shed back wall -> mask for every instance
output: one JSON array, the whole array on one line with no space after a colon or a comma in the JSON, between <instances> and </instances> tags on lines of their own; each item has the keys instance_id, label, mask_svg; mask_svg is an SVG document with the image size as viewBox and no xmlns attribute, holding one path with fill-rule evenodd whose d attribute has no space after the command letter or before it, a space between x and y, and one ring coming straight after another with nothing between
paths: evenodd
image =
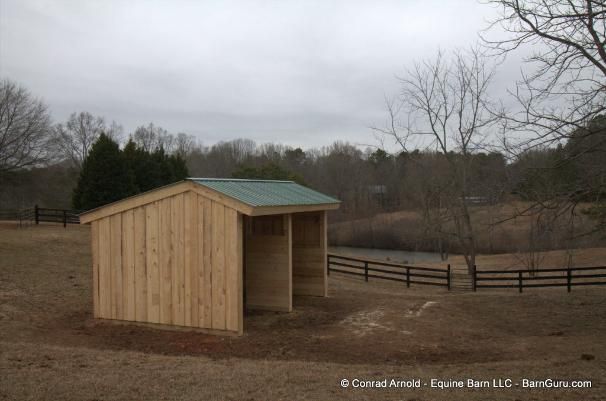
<instances>
[{"instance_id":1,"label":"shed back wall","mask_svg":"<svg viewBox=\"0 0 606 401\"><path fill-rule=\"evenodd\" d=\"M326 235L326 212L322 211L318 212L296 213L292 214L292 253L293 295L327 296L327 282L326 259L327 246Z\"/></svg>"},{"instance_id":2,"label":"shed back wall","mask_svg":"<svg viewBox=\"0 0 606 401\"><path fill-rule=\"evenodd\" d=\"M246 272L245 276L246 294L246 307L252 309L292 312L292 243L291 214L264 216L247 218L246 231Z\"/></svg>"},{"instance_id":3,"label":"shed back wall","mask_svg":"<svg viewBox=\"0 0 606 401\"><path fill-rule=\"evenodd\" d=\"M93 276L94 317L231 331L241 333L243 329L242 314L242 216L235 210L193 192L185 192L92 222Z\"/></svg>"}]
</instances>

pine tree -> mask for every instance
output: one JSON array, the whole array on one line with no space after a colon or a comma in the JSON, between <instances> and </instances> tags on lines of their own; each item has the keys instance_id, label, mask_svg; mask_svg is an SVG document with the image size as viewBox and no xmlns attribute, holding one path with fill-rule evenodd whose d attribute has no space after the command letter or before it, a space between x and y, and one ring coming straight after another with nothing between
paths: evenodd
<instances>
[{"instance_id":1,"label":"pine tree","mask_svg":"<svg viewBox=\"0 0 606 401\"><path fill-rule=\"evenodd\" d=\"M142 148L137 146L131 139L125 146L123 151L129 168L131 170L134 177L138 192L145 192L163 185L166 180L163 177L163 173L161 164L157 162L156 157L152 154Z\"/></svg>"},{"instance_id":2,"label":"pine tree","mask_svg":"<svg viewBox=\"0 0 606 401\"><path fill-rule=\"evenodd\" d=\"M170 166L172 178L173 181L179 181L188 178L189 174L185 159L179 154L173 154L168 159L168 163Z\"/></svg>"},{"instance_id":3,"label":"pine tree","mask_svg":"<svg viewBox=\"0 0 606 401\"><path fill-rule=\"evenodd\" d=\"M73 196L73 208L81 210L88 210L138 193L134 175L128 164L125 156L116 142L102 133L93 145L83 165Z\"/></svg>"}]
</instances>

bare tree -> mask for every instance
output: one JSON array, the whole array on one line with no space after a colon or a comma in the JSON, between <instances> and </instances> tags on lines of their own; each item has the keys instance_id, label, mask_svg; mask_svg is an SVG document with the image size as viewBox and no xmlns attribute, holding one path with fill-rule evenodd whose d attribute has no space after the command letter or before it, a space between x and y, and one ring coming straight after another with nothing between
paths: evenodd
<instances>
[{"instance_id":1,"label":"bare tree","mask_svg":"<svg viewBox=\"0 0 606 401\"><path fill-rule=\"evenodd\" d=\"M193 150L198 146L196 139L194 136L183 133L179 133L175 136L174 143L174 152L184 158L188 157Z\"/></svg>"},{"instance_id":2,"label":"bare tree","mask_svg":"<svg viewBox=\"0 0 606 401\"><path fill-rule=\"evenodd\" d=\"M485 3L496 6L501 12L482 35L485 45L497 55L506 55L520 48L529 47L533 49L532 55L525 60L527 64L520 80L511 92L517 101L519 107L507 114L507 130L517 130L526 134L526 139L517 144L509 144L508 149L514 151L547 144L566 139L574 130L583 128L598 115L606 110L606 3L602 0L485 0Z\"/></svg>"},{"instance_id":3,"label":"bare tree","mask_svg":"<svg viewBox=\"0 0 606 401\"><path fill-rule=\"evenodd\" d=\"M132 139L138 147L146 151L152 152L161 148L166 152L170 154L174 153L186 157L194 150L197 145L195 137L184 133L180 133L176 135L171 134L165 129L150 122L147 126L139 126L132 135Z\"/></svg>"},{"instance_id":4,"label":"bare tree","mask_svg":"<svg viewBox=\"0 0 606 401\"><path fill-rule=\"evenodd\" d=\"M582 201L603 202L605 169L601 160L597 163L586 163L592 153L598 154L603 148L603 129L599 125L606 110L606 3L602 0L484 0L488 4L497 7L501 12L482 35L485 45L493 54L505 56L520 49L532 49L531 56L526 58L521 78L510 92L515 100L514 105L502 115L508 137L502 140L509 155L519 160L530 150L551 149L555 144L564 145L564 150L540 167L528 172L527 176L546 176L550 178L539 192L528 198L533 202L524 213L541 213L546 210L561 216L573 216L577 204ZM583 173L569 179L566 185L557 185L563 170L573 170L578 167ZM600 219L604 208L596 208ZM513 133L519 133L518 138L512 141Z\"/></svg>"},{"instance_id":5,"label":"bare tree","mask_svg":"<svg viewBox=\"0 0 606 401\"><path fill-rule=\"evenodd\" d=\"M389 120L386 129L374 129L380 134L390 136L406 153L412 148L422 148L439 152L449 165L449 179L447 188L440 188L449 195L444 208L448 211L454 226L454 232L450 233L458 242L470 272L475 268L476 248L476 240L468 200L473 194L469 179L471 161L474 153L485 148L489 130L497 119L491 109L488 93L494 70L476 49L467 52L455 51L450 58L441 53L434 59L417 63L400 78L401 94L398 100L388 104Z\"/></svg>"},{"instance_id":6,"label":"bare tree","mask_svg":"<svg viewBox=\"0 0 606 401\"><path fill-rule=\"evenodd\" d=\"M545 249L549 249L549 224L543 218L543 213L539 212L534 214L530 217L526 246L522 249L518 249L518 251L515 255L517 260L527 268L531 275L534 275L545 259Z\"/></svg>"},{"instance_id":7,"label":"bare tree","mask_svg":"<svg viewBox=\"0 0 606 401\"><path fill-rule=\"evenodd\" d=\"M103 117L97 117L88 112L81 112L79 113L72 113L65 124L57 124L54 128L54 142L58 149L60 155L64 158L71 161L74 166L79 170L88 154L90 149L102 132L114 139L119 141L122 131L122 127L114 121L108 126Z\"/></svg>"},{"instance_id":8,"label":"bare tree","mask_svg":"<svg viewBox=\"0 0 606 401\"><path fill-rule=\"evenodd\" d=\"M148 152L152 152L162 147L166 151L168 151L167 147L172 146L172 138L169 138L169 134L167 130L153 124L154 123L150 123L146 126L137 127L132 137L133 141L137 144L137 146Z\"/></svg>"},{"instance_id":9,"label":"bare tree","mask_svg":"<svg viewBox=\"0 0 606 401\"><path fill-rule=\"evenodd\" d=\"M6 79L0 82L0 173L7 172L34 166L47 160L49 156L48 145L50 130L50 118L45 104L40 100L33 97L28 90L10 80Z\"/></svg>"}]
</instances>

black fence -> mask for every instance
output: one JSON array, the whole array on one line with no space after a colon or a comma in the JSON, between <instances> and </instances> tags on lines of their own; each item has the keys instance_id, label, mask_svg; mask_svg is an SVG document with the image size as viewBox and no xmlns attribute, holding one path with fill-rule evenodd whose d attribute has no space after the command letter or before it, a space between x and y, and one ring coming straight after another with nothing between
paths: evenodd
<instances>
[{"instance_id":1,"label":"black fence","mask_svg":"<svg viewBox=\"0 0 606 401\"><path fill-rule=\"evenodd\" d=\"M606 266L599 266L597 267L581 267L555 268L528 270L476 270L473 275L473 289L490 288L494 289L503 288L517 288L520 293L525 288L556 287L567 287L567 291L571 292L573 286L583 286L606 285Z\"/></svg>"},{"instance_id":2,"label":"black fence","mask_svg":"<svg viewBox=\"0 0 606 401\"><path fill-rule=\"evenodd\" d=\"M49 208L41 208L35 205L34 208L20 209L4 209L0 210L0 220L10 220L19 221L21 226L25 223L33 223L38 224L41 222L60 223L65 227L69 224L80 224L79 217L80 210Z\"/></svg>"},{"instance_id":3,"label":"black fence","mask_svg":"<svg viewBox=\"0 0 606 401\"><path fill-rule=\"evenodd\" d=\"M37 225L40 222L45 222L62 223L65 228L67 224L80 224L79 215L80 211L76 210L64 209L44 208L40 208L36 205L34 208L34 220Z\"/></svg>"},{"instance_id":4,"label":"black fence","mask_svg":"<svg viewBox=\"0 0 606 401\"><path fill-rule=\"evenodd\" d=\"M597 266L595 267L581 267L538 269L533 270L525 269L501 270L475 270L469 279L474 292L480 289L504 289L517 288L520 293L525 288L560 287L566 287L569 293L576 286L589 286L606 285L606 266ZM328 253L327 258L327 270L329 275L333 272L361 277L368 282L370 278L377 279L395 281L406 283L408 288L412 284L446 287L449 291L452 287L452 278L450 265L445 269L412 266L334 254Z\"/></svg>"},{"instance_id":5,"label":"black fence","mask_svg":"<svg viewBox=\"0 0 606 401\"><path fill-rule=\"evenodd\" d=\"M333 254L327 254L327 264L328 274L334 272L362 277L369 282L369 278L403 282L410 288L410 284L427 285L445 287L450 290L450 266L446 269L431 268L410 266L373 260L363 259Z\"/></svg>"}]
</instances>

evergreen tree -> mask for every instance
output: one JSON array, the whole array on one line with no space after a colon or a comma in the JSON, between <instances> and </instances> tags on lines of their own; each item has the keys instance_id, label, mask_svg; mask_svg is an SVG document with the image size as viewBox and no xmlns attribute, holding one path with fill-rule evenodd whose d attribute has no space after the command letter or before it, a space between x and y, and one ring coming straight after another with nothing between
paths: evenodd
<instances>
[{"instance_id":1,"label":"evergreen tree","mask_svg":"<svg viewBox=\"0 0 606 401\"><path fill-rule=\"evenodd\" d=\"M134 175L128 164L125 156L120 149L118 144L105 134L101 134L99 138L93 145L83 165L73 196L73 208L81 210L89 210L138 193Z\"/></svg>"},{"instance_id":2,"label":"evergreen tree","mask_svg":"<svg viewBox=\"0 0 606 401\"><path fill-rule=\"evenodd\" d=\"M178 181L183 180L189 176L188 168L187 167L186 160L179 154L174 154L169 157L168 163L172 172L172 181Z\"/></svg>"},{"instance_id":3,"label":"evergreen tree","mask_svg":"<svg viewBox=\"0 0 606 401\"><path fill-rule=\"evenodd\" d=\"M138 192L145 192L163 185L166 181L163 177L162 166L160 162L159 164L151 153L136 145L134 141L131 138L124 148L124 154L129 168L133 173Z\"/></svg>"}]
</instances>

